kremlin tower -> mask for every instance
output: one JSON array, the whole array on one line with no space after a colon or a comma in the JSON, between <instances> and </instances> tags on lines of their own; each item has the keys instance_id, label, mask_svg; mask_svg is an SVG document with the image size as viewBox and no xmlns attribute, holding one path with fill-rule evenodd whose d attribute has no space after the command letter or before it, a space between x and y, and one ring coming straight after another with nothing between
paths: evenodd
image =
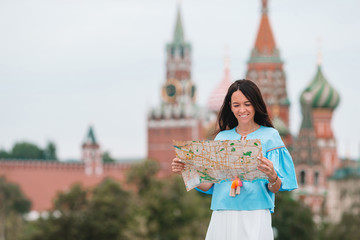
<instances>
[{"instance_id":1,"label":"kremlin tower","mask_svg":"<svg viewBox=\"0 0 360 240\"><path fill-rule=\"evenodd\" d=\"M100 147L95 138L94 132L92 126L90 126L88 133L82 146L82 152L83 150L82 158L84 162L85 166L85 172L88 176L93 174L97 175L101 175L103 172L103 166L102 155L100 149Z\"/></svg>"},{"instance_id":2,"label":"kremlin tower","mask_svg":"<svg viewBox=\"0 0 360 240\"><path fill-rule=\"evenodd\" d=\"M182 24L180 8L178 8L176 24L172 42L166 45L167 60L166 63L166 77L165 82L162 88L162 100L160 106L154 108L149 112L148 121L148 150L147 157L151 159L155 159L159 161L160 165L160 176L166 176L171 174L170 162L175 156L174 150L172 144L172 140L198 140L203 139L203 125L200 116L199 109L196 104L196 88L191 78L191 44L185 41L183 26Z\"/></svg>"},{"instance_id":3,"label":"kremlin tower","mask_svg":"<svg viewBox=\"0 0 360 240\"><path fill-rule=\"evenodd\" d=\"M261 12L262 12L260 24L254 47L251 52L250 58L248 61L248 66L246 74L246 78L255 82L260 89L267 105L271 117L274 122L274 126L278 129L285 144L288 147L292 145L292 138L289 129L289 110L290 102L287 95L286 84L286 77L283 68L283 62L280 56L279 50L276 46L269 20L268 13L268 0L262 0L262 7Z\"/></svg>"}]
</instances>

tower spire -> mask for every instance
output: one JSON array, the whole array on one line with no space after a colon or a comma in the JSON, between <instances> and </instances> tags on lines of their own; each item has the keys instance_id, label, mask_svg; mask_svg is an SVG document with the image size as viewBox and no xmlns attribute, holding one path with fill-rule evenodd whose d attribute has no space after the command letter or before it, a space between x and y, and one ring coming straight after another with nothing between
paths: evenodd
<instances>
[{"instance_id":1,"label":"tower spire","mask_svg":"<svg viewBox=\"0 0 360 240\"><path fill-rule=\"evenodd\" d=\"M84 141L84 145L85 143L90 144L97 144L96 138L94 132L92 124L91 124L89 128L88 133L86 136L85 140Z\"/></svg>"},{"instance_id":2,"label":"tower spire","mask_svg":"<svg viewBox=\"0 0 360 240\"><path fill-rule=\"evenodd\" d=\"M273 54L276 50L276 46L272 31L269 20L268 15L268 0L262 0L262 13L259 30L257 36L255 44L255 48L259 54L267 56L272 56Z\"/></svg>"},{"instance_id":3,"label":"tower spire","mask_svg":"<svg viewBox=\"0 0 360 240\"><path fill-rule=\"evenodd\" d=\"M262 14L267 14L268 10L268 0L262 0L262 11L261 9Z\"/></svg>"},{"instance_id":4,"label":"tower spire","mask_svg":"<svg viewBox=\"0 0 360 240\"><path fill-rule=\"evenodd\" d=\"M177 17L176 22L173 38L173 42L176 43L183 43L184 41L184 32L181 18L181 14L180 3L178 3Z\"/></svg>"},{"instance_id":5,"label":"tower spire","mask_svg":"<svg viewBox=\"0 0 360 240\"><path fill-rule=\"evenodd\" d=\"M230 62L229 53L229 49L228 45L225 45L224 50L224 78L226 78L226 80L224 80L230 82Z\"/></svg>"},{"instance_id":6,"label":"tower spire","mask_svg":"<svg viewBox=\"0 0 360 240\"><path fill-rule=\"evenodd\" d=\"M322 62L322 55L321 48L322 42L321 38L318 38L318 48L317 61L317 65L320 66L321 66Z\"/></svg>"}]
</instances>

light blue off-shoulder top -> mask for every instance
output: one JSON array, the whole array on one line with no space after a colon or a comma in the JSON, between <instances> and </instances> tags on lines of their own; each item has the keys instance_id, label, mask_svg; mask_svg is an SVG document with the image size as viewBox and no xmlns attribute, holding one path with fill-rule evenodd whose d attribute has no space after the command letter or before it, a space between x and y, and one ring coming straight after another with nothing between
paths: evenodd
<instances>
[{"instance_id":1,"label":"light blue off-shoulder top","mask_svg":"<svg viewBox=\"0 0 360 240\"><path fill-rule=\"evenodd\" d=\"M230 182L215 183L209 190L205 192L197 188L195 189L201 192L212 195L211 210L251 210L268 209L272 212L274 211L275 203L275 194L270 191L267 186L268 181L256 181L254 182L243 182L240 194L233 197L229 196L231 184ZM290 191L298 188L293 161L280 136L276 129L269 127L260 126L260 128L253 132L247 135L246 139L260 139L262 144L263 156L272 161L275 169L282 183L280 191ZM241 136L236 132L235 128L219 132L214 140L240 140Z\"/></svg>"}]
</instances>

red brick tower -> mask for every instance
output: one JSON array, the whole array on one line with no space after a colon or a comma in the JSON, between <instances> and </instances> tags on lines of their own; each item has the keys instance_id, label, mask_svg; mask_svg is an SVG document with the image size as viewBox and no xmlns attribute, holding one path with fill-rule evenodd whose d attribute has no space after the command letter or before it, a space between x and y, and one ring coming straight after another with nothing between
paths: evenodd
<instances>
[{"instance_id":1,"label":"red brick tower","mask_svg":"<svg viewBox=\"0 0 360 240\"><path fill-rule=\"evenodd\" d=\"M194 84L191 79L191 44L185 41L183 28L181 18L180 8L178 8L176 24L172 42L166 45L167 58L166 67L166 80L162 89L162 100L160 105L150 111L148 118L148 158L159 160L161 168L159 176L168 176L171 172L170 163L175 154L172 144L172 140L198 140L203 139L203 125L201 119L201 111L195 103L195 97L196 89Z\"/></svg>"},{"instance_id":2,"label":"red brick tower","mask_svg":"<svg viewBox=\"0 0 360 240\"><path fill-rule=\"evenodd\" d=\"M305 102L305 94L310 93L312 97L311 100L312 113L315 133L317 138L317 143L320 149L321 153L321 162L325 168L325 172L327 177L332 176L336 168L338 168L340 164L339 158L337 154L336 140L333 133L331 125L332 118L333 112L338 105L340 101L339 95L335 89L331 86L323 75L321 67L321 63L319 62L317 67L317 71L315 76L311 83L308 85L301 95L300 100L302 104Z\"/></svg>"},{"instance_id":3,"label":"red brick tower","mask_svg":"<svg viewBox=\"0 0 360 240\"><path fill-rule=\"evenodd\" d=\"M92 126L90 126L89 129L88 133L82 146L82 160L84 161L85 167L85 173L88 175L101 175L103 172L103 165L102 156L101 152L100 147L96 140Z\"/></svg>"},{"instance_id":4,"label":"red brick tower","mask_svg":"<svg viewBox=\"0 0 360 240\"><path fill-rule=\"evenodd\" d=\"M274 116L273 111L276 105L277 116L285 125L288 130L289 126L289 107L290 103L287 95L286 84L286 77L283 68L283 61L281 60L279 51L275 43L268 16L268 0L262 0L262 12L260 24L254 47L251 52L250 58L248 61L248 67L246 75L246 78L255 82L261 90L269 111L272 117ZM281 131L288 133L282 137L286 145L291 145L292 141L292 138L289 131Z\"/></svg>"}]
</instances>

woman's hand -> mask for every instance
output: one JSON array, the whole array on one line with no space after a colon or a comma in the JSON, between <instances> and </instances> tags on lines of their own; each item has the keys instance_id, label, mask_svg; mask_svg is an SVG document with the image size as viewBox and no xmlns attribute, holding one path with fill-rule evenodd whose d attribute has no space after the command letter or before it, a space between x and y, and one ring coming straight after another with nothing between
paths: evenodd
<instances>
[{"instance_id":1,"label":"woman's hand","mask_svg":"<svg viewBox=\"0 0 360 240\"><path fill-rule=\"evenodd\" d=\"M174 158L171 165L172 167L172 172L174 173L181 174L181 173L185 168L185 163L184 163L178 158ZM197 187L200 189L205 192L209 190L213 185L213 183L202 183Z\"/></svg>"},{"instance_id":2,"label":"woman's hand","mask_svg":"<svg viewBox=\"0 0 360 240\"><path fill-rule=\"evenodd\" d=\"M172 165L171 163L172 168L172 172L175 173L179 174L184 170L185 166L186 165L182 162L181 161L179 158L174 158L172 161Z\"/></svg>"},{"instance_id":3,"label":"woman's hand","mask_svg":"<svg viewBox=\"0 0 360 240\"><path fill-rule=\"evenodd\" d=\"M258 170L262 171L264 173L268 176L269 180L270 184L271 183L275 182L277 178L277 174L273 166L273 163L271 161L264 157L259 157L257 158L261 161L260 162L258 166Z\"/></svg>"}]
</instances>

